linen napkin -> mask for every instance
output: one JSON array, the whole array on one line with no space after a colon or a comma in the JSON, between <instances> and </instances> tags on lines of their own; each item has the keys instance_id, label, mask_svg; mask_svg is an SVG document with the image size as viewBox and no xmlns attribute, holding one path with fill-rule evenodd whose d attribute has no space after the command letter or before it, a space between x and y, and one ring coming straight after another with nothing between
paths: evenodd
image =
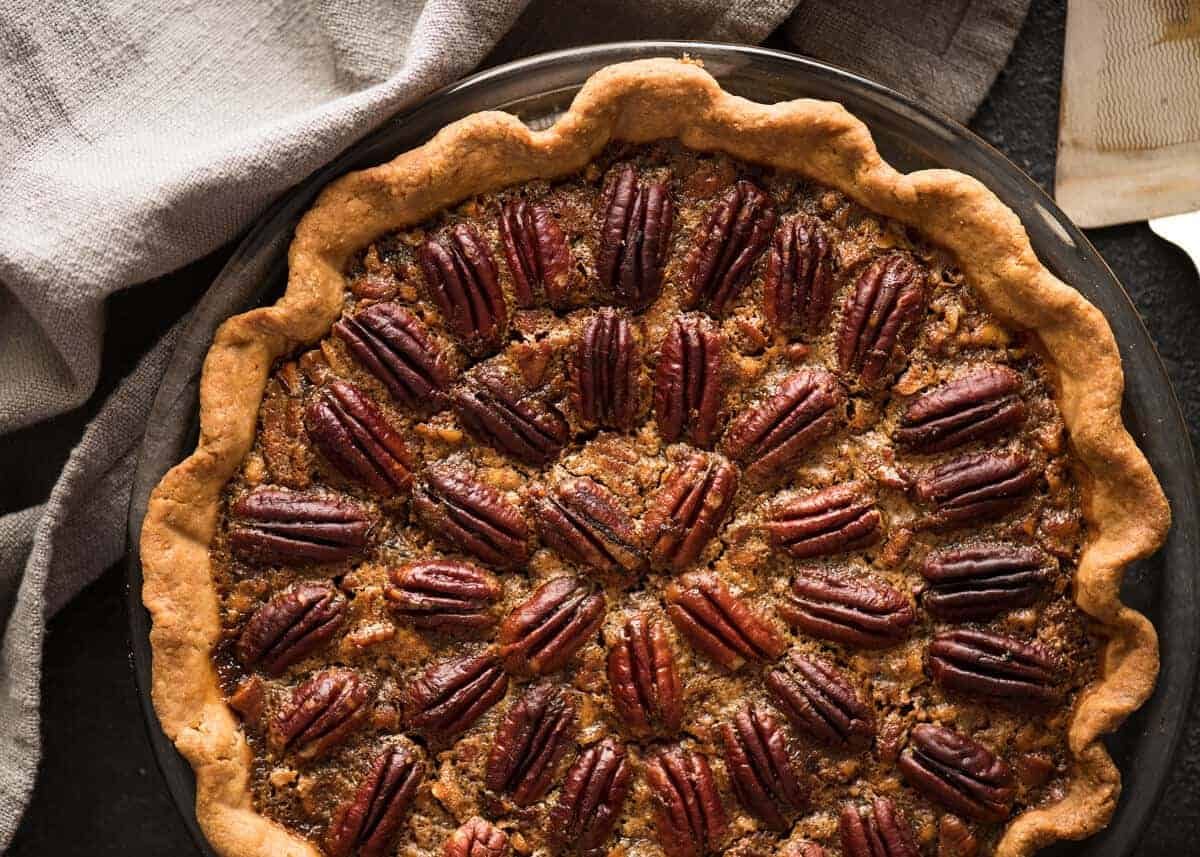
<instances>
[{"instance_id":1,"label":"linen napkin","mask_svg":"<svg viewBox=\"0 0 1200 857\"><path fill-rule=\"evenodd\" d=\"M920 5L901 0L587 0L428 0L397 3L380 0L267 0L252 4L231 0L0 1L0 434L76 409L91 396L99 376L105 299L117 290L158 277L227 243L279 195L397 111L482 63L577 44L632 38L676 38L757 43L779 28L791 46L875 77L966 121L1002 67L1029 0L940 0ZM174 345L176 330L166 332L110 397L79 441L44 505L11 511L1 492L0 614L5 624L0 660L0 851L7 847L32 789L39 756L40 665L45 619L122 554L130 483L147 412Z\"/></svg>"}]
</instances>

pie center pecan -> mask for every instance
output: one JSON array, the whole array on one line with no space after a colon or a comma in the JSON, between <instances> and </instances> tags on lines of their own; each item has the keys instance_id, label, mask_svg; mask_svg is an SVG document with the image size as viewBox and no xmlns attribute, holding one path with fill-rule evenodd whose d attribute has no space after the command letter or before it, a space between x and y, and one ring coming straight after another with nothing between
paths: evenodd
<instances>
[{"instance_id":1,"label":"pie center pecan","mask_svg":"<svg viewBox=\"0 0 1200 857\"><path fill-rule=\"evenodd\" d=\"M1064 787L1064 712L1096 663L1086 625L1069 601L1069 575L1083 533L1050 384L1032 348L995 327L943 252L808 180L660 145L616 148L578 176L485 194L427 223L380 238L351 272L345 310L324 342L276 368L264 404L258 445L227 497L216 547L228 644L216 657L263 769L255 772L255 804L337 856L441 852L452 857L563 853L694 857L722 853L918 857L937 835L947 855L983 857L1005 818Z\"/></svg>"}]
</instances>

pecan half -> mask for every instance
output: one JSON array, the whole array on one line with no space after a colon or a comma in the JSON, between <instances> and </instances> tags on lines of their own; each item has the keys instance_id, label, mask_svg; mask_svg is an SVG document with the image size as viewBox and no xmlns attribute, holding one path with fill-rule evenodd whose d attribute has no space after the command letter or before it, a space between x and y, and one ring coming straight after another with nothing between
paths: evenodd
<instances>
[{"instance_id":1,"label":"pecan half","mask_svg":"<svg viewBox=\"0 0 1200 857\"><path fill-rule=\"evenodd\" d=\"M920 857L920 851L917 846L910 826L890 799L876 796L869 807L846 804L840 814L840 829L842 845L845 857Z\"/></svg>"},{"instance_id":2,"label":"pecan half","mask_svg":"<svg viewBox=\"0 0 1200 857\"><path fill-rule=\"evenodd\" d=\"M498 224L506 259L512 276L517 305L524 308L534 307L542 294L552 306L564 306L569 294L571 256L566 236L546 206L539 203L531 204L521 198L510 201L503 206Z\"/></svg>"},{"instance_id":3,"label":"pecan half","mask_svg":"<svg viewBox=\"0 0 1200 857\"><path fill-rule=\"evenodd\" d=\"M337 495L300 492L268 487L253 490L232 504L229 532L230 549L242 560L260 563L317 563L342 561L357 554L366 546L371 525L371 520L359 505Z\"/></svg>"},{"instance_id":4,"label":"pecan half","mask_svg":"<svg viewBox=\"0 0 1200 857\"><path fill-rule=\"evenodd\" d=\"M574 738L576 716L575 705L556 688L545 684L532 686L511 706L497 730L486 765L485 782L488 788L498 792L510 792L517 806L527 806L543 797L550 787L557 766Z\"/></svg>"},{"instance_id":5,"label":"pecan half","mask_svg":"<svg viewBox=\"0 0 1200 857\"><path fill-rule=\"evenodd\" d=\"M507 857L511 852L507 835L489 822L475 815L462 824L446 841L443 848L443 857Z\"/></svg>"},{"instance_id":6,"label":"pecan half","mask_svg":"<svg viewBox=\"0 0 1200 857\"><path fill-rule=\"evenodd\" d=\"M835 288L833 273L833 249L823 226L817 218L802 213L780 224L775 232L764 280L764 313L774 331L790 336L817 330L828 314Z\"/></svg>"},{"instance_id":7,"label":"pecan half","mask_svg":"<svg viewBox=\"0 0 1200 857\"><path fill-rule=\"evenodd\" d=\"M458 656L432 665L408 685L405 702L405 722L408 727L438 740L447 740L466 730L505 695L509 680L494 653L485 652L481 654Z\"/></svg>"},{"instance_id":8,"label":"pecan half","mask_svg":"<svg viewBox=\"0 0 1200 857\"><path fill-rule=\"evenodd\" d=\"M578 477L565 480L552 490L536 485L530 491L532 513L538 533L544 543L572 562L604 572L632 574L641 571L647 563L638 545L638 539L633 522L608 491L590 478Z\"/></svg>"},{"instance_id":9,"label":"pecan half","mask_svg":"<svg viewBox=\"0 0 1200 857\"><path fill-rule=\"evenodd\" d=\"M597 259L597 271L601 285L612 292L621 303L636 310L644 309L656 300L660 292L670 241L673 218L673 202L666 182L641 182L633 165L626 164L613 170L606 179L600 200L601 223Z\"/></svg>"},{"instance_id":10,"label":"pecan half","mask_svg":"<svg viewBox=\"0 0 1200 857\"><path fill-rule=\"evenodd\" d=\"M305 404L297 361L289 361L281 364L266 384L259 416L258 436L269 482L292 488L308 488L312 482L312 464L315 453L305 438L304 421Z\"/></svg>"},{"instance_id":11,"label":"pecan half","mask_svg":"<svg viewBox=\"0 0 1200 857\"><path fill-rule=\"evenodd\" d=\"M390 851L404 817L425 775L426 765L414 752L405 747L396 745L387 748L377 757L351 799L336 812L326 836L325 849L329 857L346 857L356 850L359 857L382 857Z\"/></svg>"},{"instance_id":12,"label":"pecan half","mask_svg":"<svg viewBox=\"0 0 1200 857\"><path fill-rule=\"evenodd\" d=\"M931 469L917 480L915 490L917 497L935 507L932 524L950 525L999 517L1018 507L1037 486L1038 475L1029 465L1028 457L1020 453L1003 453L986 452L962 456Z\"/></svg>"},{"instance_id":13,"label":"pecan half","mask_svg":"<svg viewBox=\"0 0 1200 857\"><path fill-rule=\"evenodd\" d=\"M518 673L546 674L562 668L573 655L594 636L602 621L605 609L605 598L581 579L573 577L559 577L542 584L528 599L514 609L501 625L497 639L506 669Z\"/></svg>"},{"instance_id":14,"label":"pecan half","mask_svg":"<svg viewBox=\"0 0 1200 857\"><path fill-rule=\"evenodd\" d=\"M767 710L748 706L736 714L733 723L724 723L721 728L727 768L735 794L744 807L776 830L788 830L790 817L798 813L807 801L807 790L801 783L795 760L784 731L774 716Z\"/></svg>"},{"instance_id":15,"label":"pecan half","mask_svg":"<svg viewBox=\"0 0 1200 857\"><path fill-rule=\"evenodd\" d=\"M1010 767L985 747L965 736L948 728L929 724L920 724L912 729L909 745L899 757L898 766L904 776L915 788L959 814L982 821L995 822L1005 820L1009 815L1016 790Z\"/></svg>"},{"instance_id":16,"label":"pecan half","mask_svg":"<svg viewBox=\"0 0 1200 857\"><path fill-rule=\"evenodd\" d=\"M690 307L705 308L712 315L721 315L738 296L749 280L755 263L769 242L776 218L775 206L770 197L749 180L739 180L713 207L705 217L694 238L693 247L685 263L684 280Z\"/></svg>"},{"instance_id":17,"label":"pecan half","mask_svg":"<svg viewBox=\"0 0 1200 857\"><path fill-rule=\"evenodd\" d=\"M737 470L723 457L713 454L694 453L668 472L643 522L652 564L658 568L668 568L678 571L685 569L697 560L710 540L716 535L732 505L738 482Z\"/></svg>"},{"instance_id":18,"label":"pecan half","mask_svg":"<svg viewBox=\"0 0 1200 857\"><path fill-rule=\"evenodd\" d=\"M892 360L894 350L915 324L924 305L925 273L909 256L899 253L891 253L878 258L863 270L847 300L837 343L839 369L846 373L856 373L862 383L869 386L880 381Z\"/></svg>"},{"instance_id":19,"label":"pecan half","mask_svg":"<svg viewBox=\"0 0 1200 857\"><path fill-rule=\"evenodd\" d=\"M1056 769L1056 764L1047 752L1023 752L1016 756L1013 766L1016 779L1020 785L1030 789L1043 785L1052 777Z\"/></svg>"},{"instance_id":20,"label":"pecan half","mask_svg":"<svg viewBox=\"0 0 1200 857\"><path fill-rule=\"evenodd\" d=\"M598 857L605 852L605 846L615 826L631 785L632 767L622 746L609 737L582 752L567 773L556 804L549 816L551 837L561 850L576 852L589 857Z\"/></svg>"},{"instance_id":21,"label":"pecan half","mask_svg":"<svg viewBox=\"0 0 1200 857\"><path fill-rule=\"evenodd\" d=\"M935 635L928 648L929 668L934 681L946 688L963 692L1019 701L1044 702L1058 698L1058 668L1052 653L1043 646L988 631L956 629Z\"/></svg>"},{"instance_id":22,"label":"pecan half","mask_svg":"<svg viewBox=\"0 0 1200 857\"><path fill-rule=\"evenodd\" d=\"M939 820L937 857L974 857L978 853L979 841L967 825L957 816L946 814Z\"/></svg>"},{"instance_id":23,"label":"pecan half","mask_svg":"<svg viewBox=\"0 0 1200 857\"><path fill-rule=\"evenodd\" d=\"M412 480L412 458L400 435L377 405L357 387L346 381L336 380L311 402L306 412L306 426L309 436L323 455L344 475L365 484L384 496L391 496L409 491Z\"/></svg>"},{"instance_id":24,"label":"pecan half","mask_svg":"<svg viewBox=\"0 0 1200 857\"><path fill-rule=\"evenodd\" d=\"M424 323L414 313L394 302L373 304L352 316L345 316L333 326L333 331L363 366L384 384L395 399L406 407L427 410L440 400L450 382L452 368L444 352L433 339Z\"/></svg>"},{"instance_id":25,"label":"pecan half","mask_svg":"<svg viewBox=\"0 0 1200 857\"><path fill-rule=\"evenodd\" d=\"M609 308L599 310L586 321L576 341L572 366L573 400L581 421L587 426L599 426L625 431L632 427L638 411L641 356L637 339L629 319Z\"/></svg>"},{"instance_id":26,"label":"pecan half","mask_svg":"<svg viewBox=\"0 0 1200 857\"><path fill-rule=\"evenodd\" d=\"M747 478L756 483L765 483L779 479L788 473L788 467L810 446L836 429L843 418L846 393L831 372L820 368L805 368L785 378L768 397L750 406L729 426L722 444L722 451L743 466Z\"/></svg>"},{"instance_id":27,"label":"pecan half","mask_svg":"<svg viewBox=\"0 0 1200 857\"><path fill-rule=\"evenodd\" d=\"M459 222L443 236L429 238L422 244L419 254L427 288L433 301L438 307L446 325L472 353L479 354L494 350L502 344L507 333L507 310L492 252L473 226Z\"/></svg>"},{"instance_id":28,"label":"pecan half","mask_svg":"<svg viewBox=\"0 0 1200 857\"><path fill-rule=\"evenodd\" d=\"M607 662L607 674L615 708L624 725L635 735L641 737L656 733L670 734L680 730L683 713L682 689L669 638L664 623L656 618L640 614L628 619L615 644L610 647Z\"/></svg>"},{"instance_id":29,"label":"pecan half","mask_svg":"<svg viewBox=\"0 0 1200 857\"><path fill-rule=\"evenodd\" d=\"M430 533L451 547L472 554L488 564L502 568L519 565L528 558L528 527L520 511L503 497L497 489L449 467L428 470L414 492L412 508Z\"/></svg>"},{"instance_id":30,"label":"pecan half","mask_svg":"<svg viewBox=\"0 0 1200 857\"><path fill-rule=\"evenodd\" d=\"M864 648L882 648L896 644L906 636L915 619L915 611L905 595L881 580L853 574L846 570L838 571L813 568L803 569L793 581L789 597L779 608L786 620L807 633L817 637Z\"/></svg>"},{"instance_id":31,"label":"pecan half","mask_svg":"<svg viewBox=\"0 0 1200 857\"><path fill-rule=\"evenodd\" d=\"M259 665L268 675L277 675L331 639L343 622L347 600L330 584L313 582L297 584L277 594L257 609L244 626L236 644L238 658L247 666Z\"/></svg>"},{"instance_id":32,"label":"pecan half","mask_svg":"<svg viewBox=\"0 0 1200 857\"><path fill-rule=\"evenodd\" d=\"M370 685L354 670L346 668L328 668L295 687L288 702L279 711L268 729L268 744L277 752L292 750L302 759L315 759L343 740L366 719L370 707L367 703L372 691Z\"/></svg>"},{"instance_id":33,"label":"pecan half","mask_svg":"<svg viewBox=\"0 0 1200 857\"><path fill-rule=\"evenodd\" d=\"M659 845L669 857L697 857L717 850L728 829L728 819L708 759L701 753L672 746L657 753L646 762L645 775L652 792L655 820L659 835Z\"/></svg>"},{"instance_id":34,"label":"pecan half","mask_svg":"<svg viewBox=\"0 0 1200 857\"><path fill-rule=\"evenodd\" d=\"M240 715L244 723L251 725L257 729L261 726L266 702L266 683L259 675L251 675L242 679L230 694L225 697L229 706Z\"/></svg>"},{"instance_id":35,"label":"pecan half","mask_svg":"<svg viewBox=\"0 0 1200 857\"><path fill-rule=\"evenodd\" d=\"M1018 373L1006 366L989 365L979 367L913 400L904 411L893 437L897 442L922 452L945 451L969 442L996 436L1017 426L1025 419L1026 407L1020 396L1022 380Z\"/></svg>"},{"instance_id":36,"label":"pecan half","mask_svg":"<svg viewBox=\"0 0 1200 857\"><path fill-rule=\"evenodd\" d=\"M418 627L448 632L472 631L491 627L497 621L492 608L502 593L502 586L493 575L469 563L444 559L432 559L407 563L392 571L385 595L394 611Z\"/></svg>"},{"instance_id":37,"label":"pecan half","mask_svg":"<svg viewBox=\"0 0 1200 857\"><path fill-rule=\"evenodd\" d=\"M764 526L773 547L801 559L850 551L878 540L881 518L872 497L868 496L860 485L848 483L833 486L779 503L770 509Z\"/></svg>"},{"instance_id":38,"label":"pecan half","mask_svg":"<svg viewBox=\"0 0 1200 857\"><path fill-rule=\"evenodd\" d=\"M493 371L480 371L453 392L451 398L455 413L467 428L480 439L502 452L530 465L543 465L557 457L569 438L569 429L566 421L558 410L530 395L519 382Z\"/></svg>"},{"instance_id":39,"label":"pecan half","mask_svg":"<svg viewBox=\"0 0 1200 857\"><path fill-rule=\"evenodd\" d=\"M922 596L922 604L931 615L944 621L957 622L988 619L1006 610L1032 605L1037 600L1051 573L1051 559L1037 547L988 542L960 548L944 548L930 552L921 567L921 574L931 584Z\"/></svg>"},{"instance_id":40,"label":"pecan half","mask_svg":"<svg viewBox=\"0 0 1200 857\"><path fill-rule=\"evenodd\" d=\"M717 326L708 317L685 315L676 318L663 341L656 369L654 403L659 432L668 443L687 438L700 447L711 447L720 425L723 400L724 338Z\"/></svg>"},{"instance_id":41,"label":"pecan half","mask_svg":"<svg viewBox=\"0 0 1200 857\"><path fill-rule=\"evenodd\" d=\"M871 707L864 702L846 677L826 661L794 652L790 658L790 669L777 669L767 675L766 684L778 706L797 729L806 732L827 743L861 748L869 744L876 731Z\"/></svg>"},{"instance_id":42,"label":"pecan half","mask_svg":"<svg viewBox=\"0 0 1200 857\"><path fill-rule=\"evenodd\" d=\"M751 610L744 600L733 594L716 574L708 571L691 573L667 586L668 614L674 624L694 646L728 670L735 670L748 661L769 661L780 657L786 648L786 642L769 621Z\"/></svg>"}]
</instances>

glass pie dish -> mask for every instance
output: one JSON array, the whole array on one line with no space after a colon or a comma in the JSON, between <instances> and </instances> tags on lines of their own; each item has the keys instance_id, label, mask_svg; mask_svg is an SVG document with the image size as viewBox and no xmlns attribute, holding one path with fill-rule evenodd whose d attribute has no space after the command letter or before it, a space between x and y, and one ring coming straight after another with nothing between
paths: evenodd
<instances>
[{"instance_id":1,"label":"glass pie dish","mask_svg":"<svg viewBox=\"0 0 1200 857\"><path fill-rule=\"evenodd\" d=\"M286 249L297 219L331 177L383 161L422 142L448 122L481 109L504 109L536 128L551 124L589 73L614 62L642 57L686 54L701 61L728 91L760 102L775 102L803 96L839 101L871 127L883 155L902 171L940 165L977 176L1021 216L1037 251L1049 268L1105 312L1123 348L1127 380L1126 423L1162 475L1178 520L1172 539L1160 555L1129 570L1126 601L1152 618L1162 634L1163 672L1157 695L1112 741L1112 750L1126 776L1126 797L1109 831L1085 846L1089 854L1120 854L1128 851L1157 796L1180 728L1194 663L1195 627L1176 618L1175 611L1190 611L1195 598L1189 573L1193 550L1194 482L1188 442L1157 357L1124 293L1083 237L1017 169L964 130L871 83L826 66L767 51L687 43L642 43L593 48L549 55L496 69L444 90L410 112L396 118L301 185L269 212L250 234L192 318L153 411L132 502L131 533L140 531L148 489L195 439L195 386L204 354L216 325L232 314L276 297L286 278ZM154 727L151 732L173 792L187 818L191 819L190 774ZM148 620L139 605L131 604L132 636L141 687L148 687ZM142 587L137 555L131 561L131 595L135 600Z\"/></svg>"}]
</instances>

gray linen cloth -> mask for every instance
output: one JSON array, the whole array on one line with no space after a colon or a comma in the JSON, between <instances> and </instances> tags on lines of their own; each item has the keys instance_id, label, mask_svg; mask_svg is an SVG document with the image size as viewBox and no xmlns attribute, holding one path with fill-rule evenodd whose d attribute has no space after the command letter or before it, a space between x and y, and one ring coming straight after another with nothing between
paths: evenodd
<instances>
[{"instance_id":1,"label":"gray linen cloth","mask_svg":"<svg viewBox=\"0 0 1200 857\"><path fill-rule=\"evenodd\" d=\"M250 223L269 202L398 110L481 64L569 45L629 38L681 38L756 43L781 27L782 43L874 76L966 121L1007 57L1029 0L942 0L920 5L901 0L593 0L410 0L313 0L306 2L91 0L84 2L0 0L0 434L56 416L85 403L97 385L107 295L166 273L223 245ZM39 756L40 665L45 619L123 554L130 482L147 412L176 340L172 328L143 358L90 423L44 504L0 516L0 612L6 621L0 660L0 851L10 840L31 792Z\"/></svg>"}]
</instances>

